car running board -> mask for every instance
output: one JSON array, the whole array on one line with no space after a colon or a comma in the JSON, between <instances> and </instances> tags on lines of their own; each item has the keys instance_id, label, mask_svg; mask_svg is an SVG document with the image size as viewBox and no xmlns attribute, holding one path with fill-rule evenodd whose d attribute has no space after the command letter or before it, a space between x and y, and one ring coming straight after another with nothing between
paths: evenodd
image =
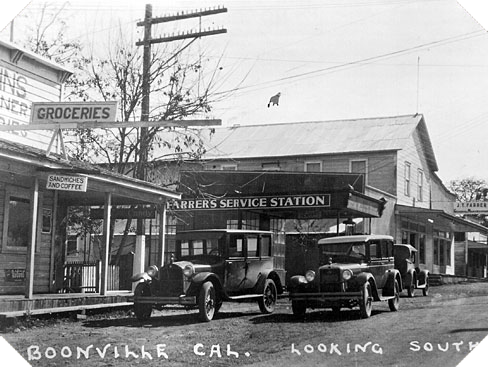
<instances>
[{"instance_id":1,"label":"car running board","mask_svg":"<svg viewBox=\"0 0 488 367\"><path fill-rule=\"evenodd\" d=\"M231 300L238 300L249 299L263 297L263 295L261 294L247 294L245 295L233 296L229 296L227 297Z\"/></svg>"}]
</instances>

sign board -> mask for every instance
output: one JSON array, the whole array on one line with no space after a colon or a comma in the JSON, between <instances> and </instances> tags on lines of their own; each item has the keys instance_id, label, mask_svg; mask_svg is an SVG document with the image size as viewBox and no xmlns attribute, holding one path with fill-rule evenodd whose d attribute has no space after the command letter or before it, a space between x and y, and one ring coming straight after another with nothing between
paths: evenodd
<instances>
[{"instance_id":1,"label":"sign board","mask_svg":"<svg viewBox=\"0 0 488 367\"><path fill-rule=\"evenodd\" d=\"M156 211L154 207L146 207L142 208L113 208L110 216L114 219L154 219L156 216ZM93 219L103 219L104 215L104 209L90 209L90 217Z\"/></svg>"},{"instance_id":2,"label":"sign board","mask_svg":"<svg viewBox=\"0 0 488 367\"><path fill-rule=\"evenodd\" d=\"M31 118L31 109L32 101L36 99L40 99L44 101L57 101L60 97L60 86L52 83L44 82L44 77L33 78L32 74L23 69L13 66L6 66L0 65L0 126L11 127L27 126ZM15 142L43 149L46 147L50 140L51 134L45 131L9 131L8 133L2 134L2 138Z\"/></svg>"},{"instance_id":3,"label":"sign board","mask_svg":"<svg viewBox=\"0 0 488 367\"><path fill-rule=\"evenodd\" d=\"M178 201L168 201L168 209L173 210L200 210L245 209L268 209L303 208L330 207L330 194L310 194L306 195L285 195L273 196L251 197L228 197L213 199L185 199Z\"/></svg>"},{"instance_id":4,"label":"sign board","mask_svg":"<svg viewBox=\"0 0 488 367\"><path fill-rule=\"evenodd\" d=\"M460 214L483 214L488 215L488 201L484 201L480 201L458 202L457 201L454 208L454 212Z\"/></svg>"},{"instance_id":5,"label":"sign board","mask_svg":"<svg viewBox=\"0 0 488 367\"><path fill-rule=\"evenodd\" d=\"M26 275L25 269L5 269L5 277L6 281L13 282L24 282Z\"/></svg>"},{"instance_id":6,"label":"sign board","mask_svg":"<svg viewBox=\"0 0 488 367\"><path fill-rule=\"evenodd\" d=\"M116 122L117 104L115 100L110 102L33 102L32 105L30 124L73 123L78 123L95 121L104 123Z\"/></svg>"},{"instance_id":7,"label":"sign board","mask_svg":"<svg viewBox=\"0 0 488 367\"><path fill-rule=\"evenodd\" d=\"M55 190L68 191L86 192L87 188L87 181L88 181L87 177L76 176L64 175L50 174L47 179L46 188L47 189Z\"/></svg>"}]
</instances>

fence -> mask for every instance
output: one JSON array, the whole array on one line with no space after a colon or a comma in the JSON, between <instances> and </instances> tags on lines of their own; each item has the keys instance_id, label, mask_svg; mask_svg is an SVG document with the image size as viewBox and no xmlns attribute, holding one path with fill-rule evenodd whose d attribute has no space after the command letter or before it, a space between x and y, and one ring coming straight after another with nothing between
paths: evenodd
<instances>
[{"instance_id":1,"label":"fence","mask_svg":"<svg viewBox=\"0 0 488 367\"><path fill-rule=\"evenodd\" d=\"M68 293L99 293L100 289L101 275L101 261L88 263L75 261L76 262L67 262L64 267L64 279L63 292ZM109 265L107 269L107 290L119 290L120 278L119 266L113 265Z\"/></svg>"}]
</instances>

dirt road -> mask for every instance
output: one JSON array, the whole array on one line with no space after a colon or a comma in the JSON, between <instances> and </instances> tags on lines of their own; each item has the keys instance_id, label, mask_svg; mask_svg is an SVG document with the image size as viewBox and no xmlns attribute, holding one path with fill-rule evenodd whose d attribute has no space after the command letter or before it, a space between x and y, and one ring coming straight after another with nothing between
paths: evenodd
<instances>
[{"instance_id":1,"label":"dirt road","mask_svg":"<svg viewBox=\"0 0 488 367\"><path fill-rule=\"evenodd\" d=\"M140 323L129 313L90 315L83 322L61 319L36 322L34 328L12 328L1 335L34 366L132 366L136 365L155 366L231 366L235 365L274 366L456 366L488 333L488 283L469 283L432 287L429 297L422 297L420 291L414 299L401 297L400 312L390 312L387 303L374 303L372 318L360 320L358 310L343 310L337 318L330 312L320 310L308 312L305 318L299 320L292 314L288 300L281 299L274 314L262 315L256 303L225 304L216 319L209 323L199 323L196 311L170 310L155 312L149 321Z\"/></svg>"}]
</instances>

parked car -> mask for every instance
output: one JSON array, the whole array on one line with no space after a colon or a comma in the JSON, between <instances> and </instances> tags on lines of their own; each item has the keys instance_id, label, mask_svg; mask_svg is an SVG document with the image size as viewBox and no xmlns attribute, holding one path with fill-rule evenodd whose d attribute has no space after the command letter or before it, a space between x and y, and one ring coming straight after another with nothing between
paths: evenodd
<instances>
[{"instance_id":1,"label":"parked car","mask_svg":"<svg viewBox=\"0 0 488 367\"><path fill-rule=\"evenodd\" d=\"M395 244L394 247L395 267L400 271L404 287L407 291L408 297L414 297L415 293L415 289L422 289L423 296L427 296L429 291L429 270L422 270L415 266L417 252L416 248L408 244Z\"/></svg>"},{"instance_id":2,"label":"parked car","mask_svg":"<svg viewBox=\"0 0 488 367\"><path fill-rule=\"evenodd\" d=\"M153 308L161 309L165 305L181 305L189 308L198 307L200 319L209 322L219 310L224 301L239 301L253 299L257 302L262 313L273 313L278 294L283 293L285 271L275 266L273 232L263 231L229 230L200 230L182 232L176 235L176 257L160 269L153 265L146 272L134 275L132 281L140 281L134 292L134 309L136 317L141 320L149 319Z\"/></svg>"},{"instance_id":3,"label":"parked car","mask_svg":"<svg viewBox=\"0 0 488 367\"><path fill-rule=\"evenodd\" d=\"M307 308L329 308L338 313L341 308L348 308L359 307L361 317L366 318L371 316L373 301L387 301L391 311L397 311L399 307L399 296L402 289L402 281L400 272L394 268L393 245L393 237L385 235L355 235L351 236L341 236L322 239L318 241L320 259L318 268L310 269L303 275L296 275L291 278L289 284L289 297L292 302L292 310L294 314L300 316L306 313Z\"/></svg>"}]
</instances>

